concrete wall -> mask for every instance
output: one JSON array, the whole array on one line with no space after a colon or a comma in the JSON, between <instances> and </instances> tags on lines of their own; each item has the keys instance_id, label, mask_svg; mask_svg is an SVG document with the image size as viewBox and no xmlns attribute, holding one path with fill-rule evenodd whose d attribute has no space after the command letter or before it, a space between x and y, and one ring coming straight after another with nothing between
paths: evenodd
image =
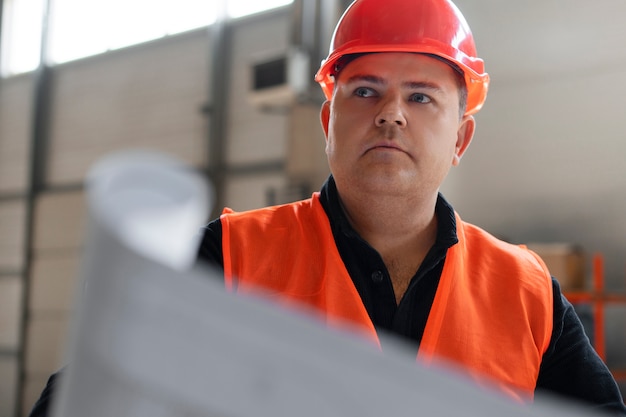
<instances>
[{"instance_id":1,"label":"concrete wall","mask_svg":"<svg viewBox=\"0 0 626 417\"><path fill-rule=\"evenodd\" d=\"M484 58L492 83L485 107L477 116L477 134L460 167L453 173L444 189L462 215L494 232L519 242L536 241L565 241L578 243L591 252L600 251L606 256L607 278L610 287L621 288L626 284L626 226L621 217L626 210L626 169L623 160L626 144L622 137L622 122L626 113L624 104L626 65L626 51L621 44L625 31L620 18L626 11L626 4L618 0L603 0L592 3L581 1L564 2L554 1L505 2L458 0L458 4L472 25L480 56Z\"/></svg>"}]
</instances>

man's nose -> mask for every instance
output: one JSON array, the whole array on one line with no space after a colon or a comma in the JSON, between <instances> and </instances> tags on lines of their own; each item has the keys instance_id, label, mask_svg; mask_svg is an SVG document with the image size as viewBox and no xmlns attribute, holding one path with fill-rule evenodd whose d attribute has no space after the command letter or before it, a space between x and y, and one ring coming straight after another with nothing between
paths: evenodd
<instances>
[{"instance_id":1,"label":"man's nose","mask_svg":"<svg viewBox=\"0 0 626 417\"><path fill-rule=\"evenodd\" d=\"M381 107L376 116L375 125L381 127L386 125L393 124L402 127L406 126L406 118L404 112L402 98L396 96L392 96L381 102Z\"/></svg>"}]
</instances>

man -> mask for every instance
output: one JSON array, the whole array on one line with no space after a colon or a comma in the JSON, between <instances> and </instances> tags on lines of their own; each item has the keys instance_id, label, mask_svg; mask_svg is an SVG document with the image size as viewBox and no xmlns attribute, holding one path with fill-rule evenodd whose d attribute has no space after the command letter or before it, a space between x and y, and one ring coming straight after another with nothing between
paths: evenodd
<instances>
[{"instance_id":1,"label":"man","mask_svg":"<svg viewBox=\"0 0 626 417\"><path fill-rule=\"evenodd\" d=\"M541 259L528 250L499 241L477 227L464 223L438 191L450 168L457 165L472 140L475 124L473 116L485 102L489 79L477 54L469 27L458 9L448 0L356 0L343 15L335 31L328 56L316 77L328 99L320 111L331 175L320 192L306 201L242 213L226 212L207 227L200 256L223 266L227 288L242 293L261 289L279 303L304 305L315 310L330 326L349 323L377 342L379 332L389 331L416 343L418 359L424 362L443 361L460 366L479 383L490 385L521 401L531 401L535 392L543 390L595 404L600 408L626 414L626 409L614 379L591 346L571 305L563 296Z\"/></svg>"},{"instance_id":2,"label":"man","mask_svg":"<svg viewBox=\"0 0 626 417\"><path fill-rule=\"evenodd\" d=\"M450 168L458 164L473 138L475 123L473 116L484 104L489 80L477 55L470 30L458 9L448 0L357 0L344 14L335 31L329 55L316 76L328 98L320 112L331 176L310 200L236 214L229 210L206 227L199 258L223 267L226 288L242 293L259 290L279 303L307 306L331 326L350 326L377 343L381 332L391 332L414 343L418 360L427 364L439 361L457 365L479 383L491 386L519 401L531 402L535 391L544 390L586 402L604 410L626 415L622 398L613 377L592 348L570 303L562 296L558 285L537 256L524 248L501 242L475 226L463 222L438 191ZM32 415L44 415L50 388L46 390Z\"/></svg>"}]
</instances>

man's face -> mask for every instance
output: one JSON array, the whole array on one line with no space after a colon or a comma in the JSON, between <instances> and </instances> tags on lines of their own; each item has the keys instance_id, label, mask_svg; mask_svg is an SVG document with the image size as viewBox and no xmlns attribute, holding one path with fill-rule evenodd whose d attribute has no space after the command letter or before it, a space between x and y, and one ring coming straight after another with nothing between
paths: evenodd
<instances>
[{"instance_id":1,"label":"man's face","mask_svg":"<svg viewBox=\"0 0 626 417\"><path fill-rule=\"evenodd\" d=\"M470 115L459 119L459 93L456 79L457 75L449 65L429 56L409 53L376 53L362 56L349 63L339 74L333 99L322 106L321 119L326 135L326 150L330 168L340 191L351 189L390 195L399 194L409 196L430 197L437 192L452 165L456 165L469 144L474 130L474 120Z\"/></svg>"}]
</instances>

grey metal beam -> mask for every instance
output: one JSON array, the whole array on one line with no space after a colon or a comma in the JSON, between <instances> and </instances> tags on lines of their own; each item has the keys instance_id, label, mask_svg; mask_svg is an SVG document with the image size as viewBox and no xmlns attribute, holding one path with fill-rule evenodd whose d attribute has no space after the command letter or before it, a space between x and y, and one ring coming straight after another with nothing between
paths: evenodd
<instances>
[{"instance_id":1,"label":"grey metal beam","mask_svg":"<svg viewBox=\"0 0 626 417\"><path fill-rule=\"evenodd\" d=\"M26 192L3 192L5 193L0 193L0 203L4 202L13 201L20 201L24 200L27 196Z\"/></svg>"},{"instance_id":2,"label":"grey metal beam","mask_svg":"<svg viewBox=\"0 0 626 417\"><path fill-rule=\"evenodd\" d=\"M29 181L26 199L26 213L25 236L23 247L24 255L22 306L18 356L18 377L16 409L15 416L24 415L24 401L26 377L26 370L27 328L29 317L31 276L32 272L34 231L35 202L44 185L46 168L48 127L49 115L51 69L47 65L49 13L52 0L44 0L43 11L41 18L42 25L40 58L38 68L34 71L35 83L32 99L31 130L30 137L31 141L29 160Z\"/></svg>"},{"instance_id":3,"label":"grey metal beam","mask_svg":"<svg viewBox=\"0 0 626 417\"><path fill-rule=\"evenodd\" d=\"M23 275L23 271L15 269L16 270L10 269L0 269L0 281L4 278L12 278L16 276L20 276Z\"/></svg>"},{"instance_id":4,"label":"grey metal beam","mask_svg":"<svg viewBox=\"0 0 626 417\"><path fill-rule=\"evenodd\" d=\"M224 205L225 185L226 146L227 134L226 123L228 114L227 110L228 104L228 88L230 77L232 39L231 32L227 19L226 12L227 0L219 0L217 5L218 11L216 21L210 26L211 46L209 60L211 68L209 84L209 97L208 104L205 110L208 117L209 127L207 132L208 138L208 162L207 173L214 189L214 195L213 210L211 214L212 218L216 217Z\"/></svg>"},{"instance_id":5,"label":"grey metal beam","mask_svg":"<svg viewBox=\"0 0 626 417\"><path fill-rule=\"evenodd\" d=\"M254 163L231 165L225 167L224 172L229 176L241 176L257 174L275 173L284 172L287 164L284 159L277 159L275 160L271 160Z\"/></svg>"}]
</instances>

